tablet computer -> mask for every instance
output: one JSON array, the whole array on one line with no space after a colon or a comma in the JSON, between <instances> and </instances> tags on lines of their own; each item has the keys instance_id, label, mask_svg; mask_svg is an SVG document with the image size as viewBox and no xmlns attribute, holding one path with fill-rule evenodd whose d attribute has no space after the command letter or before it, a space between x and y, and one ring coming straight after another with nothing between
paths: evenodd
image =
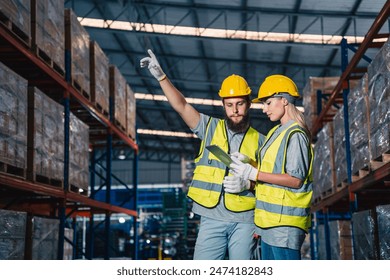
<instances>
[{"instance_id":1,"label":"tablet computer","mask_svg":"<svg viewBox=\"0 0 390 280\"><path fill-rule=\"evenodd\" d=\"M207 151L208 150L223 163L227 166L229 167L232 162L233 162L230 156L218 146L216 145L208 145L210 146L206 146Z\"/></svg>"}]
</instances>

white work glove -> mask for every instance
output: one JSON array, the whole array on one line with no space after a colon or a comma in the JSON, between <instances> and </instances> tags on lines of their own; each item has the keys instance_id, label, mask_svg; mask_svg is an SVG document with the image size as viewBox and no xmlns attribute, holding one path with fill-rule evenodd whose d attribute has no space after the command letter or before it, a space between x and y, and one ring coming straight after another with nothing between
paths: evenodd
<instances>
[{"instance_id":1,"label":"white work glove","mask_svg":"<svg viewBox=\"0 0 390 280\"><path fill-rule=\"evenodd\" d=\"M257 176L258 172L257 168L254 167L248 163L244 163L234 157L232 157L233 163L230 164L230 169L231 173L242 178L244 180L248 180L257 181Z\"/></svg>"},{"instance_id":2,"label":"white work glove","mask_svg":"<svg viewBox=\"0 0 390 280\"><path fill-rule=\"evenodd\" d=\"M250 187L250 181L248 180L244 180L241 178L237 176L225 176L224 180L223 181L224 191L230 193L239 193L243 191L248 190Z\"/></svg>"},{"instance_id":3,"label":"white work glove","mask_svg":"<svg viewBox=\"0 0 390 280\"><path fill-rule=\"evenodd\" d=\"M241 152L235 152L231 154L231 157L234 157L241 161L241 162L246 163L250 163L250 159L249 157L245 155L240 153Z\"/></svg>"},{"instance_id":4,"label":"white work glove","mask_svg":"<svg viewBox=\"0 0 390 280\"><path fill-rule=\"evenodd\" d=\"M158 81L162 81L166 76L161 67L156 57L152 51L153 50L148 49L148 54L149 52L150 57L145 57L140 60L140 67L142 68L147 66L150 72Z\"/></svg>"}]
</instances>

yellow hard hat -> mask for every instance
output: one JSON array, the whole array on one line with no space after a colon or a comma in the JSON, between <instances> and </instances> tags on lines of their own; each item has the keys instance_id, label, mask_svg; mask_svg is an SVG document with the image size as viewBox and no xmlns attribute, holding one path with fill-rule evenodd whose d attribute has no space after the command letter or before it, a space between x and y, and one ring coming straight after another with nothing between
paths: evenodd
<instances>
[{"instance_id":1,"label":"yellow hard hat","mask_svg":"<svg viewBox=\"0 0 390 280\"><path fill-rule=\"evenodd\" d=\"M251 101L255 103L259 102L264 99L272 96L278 94L286 93L293 97L298 98L300 97L296 84L292 80L286 76L277 74L273 75L267 77L261 85L258 92L258 97Z\"/></svg>"},{"instance_id":2,"label":"yellow hard hat","mask_svg":"<svg viewBox=\"0 0 390 280\"><path fill-rule=\"evenodd\" d=\"M251 90L246 81L244 78L238 75L233 74L224 79L219 92L219 96L222 98L235 97L250 95L251 91Z\"/></svg>"}]
</instances>

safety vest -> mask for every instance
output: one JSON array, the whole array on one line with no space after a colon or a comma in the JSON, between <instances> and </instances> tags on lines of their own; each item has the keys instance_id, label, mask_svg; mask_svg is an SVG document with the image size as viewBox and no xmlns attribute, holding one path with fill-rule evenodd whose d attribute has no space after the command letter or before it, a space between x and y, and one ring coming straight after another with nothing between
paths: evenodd
<instances>
[{"instance_id":1,"label":"safety vest","mask_svg":"<svg viewBox=\"0 0 390 280\"><path fill-rule=\"evenodd\" d=\"M230 153L229 142L227 136L227 132L224 120L210 118L206 128L205 136L201 143L199 153L195 160L196 167L195 168L192 182L189 188L188 195L193 201L207 208L213 208L218 204L223 191L223 178L229 174L229 169L204 147L215 144L222 148L225 152ZM245 191L237 194L224 193L224 204L227 209L233 212L241 212L253 210L255 206L255 199L254 194L250 191ZM240 145L239 152L246 155L256 162L256 153L258 149L264 141L265 137L249 126Z\"/></svg>"},{"instance_id":2,"label":"safety vest","mask_svg":"<svg viewBox=\"0 0 390 280\"><path fill-rule=\"evenodd\" d=\"M306 177L301 187L296 189L268 183L257 181L256 186L256 195L255 224L261 228L268 228L280 226L291 226L300 228L307 231L311 224L310 213L310 208L312 196L312 166L314 155L310 143L308 147L310 163L309 169ZM278 174L285 174L285 166L287 146L290 137L295 133L302 133L307 136L304 130L298 124L294 122L288 128L283 131L270 143L268 142L272 135L279 126L274 127L268 134L265 143L259 152L258 157L261 158L261 150L267 149L259 162L259 170L263 172Z\"/></svg>"}]
</instances>

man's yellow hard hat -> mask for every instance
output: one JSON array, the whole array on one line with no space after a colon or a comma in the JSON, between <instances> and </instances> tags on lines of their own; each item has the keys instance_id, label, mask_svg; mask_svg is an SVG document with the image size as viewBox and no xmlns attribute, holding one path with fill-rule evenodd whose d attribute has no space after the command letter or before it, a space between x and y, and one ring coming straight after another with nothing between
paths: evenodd
<instances>
[{"instance_id":1,"label":"man's yellow hard hat","mask_svg":"<svg viewBox=\"0 0 390 280\"><path fill-rule=\"evenodd\" d=\"M221 88L219 91L219 96L222 98L237 97L250 95L251 91L251 90L246 81L244 78L238 75L233 74L225 78L225 79L222 83Z\"/></svg>"}]
</instances>

